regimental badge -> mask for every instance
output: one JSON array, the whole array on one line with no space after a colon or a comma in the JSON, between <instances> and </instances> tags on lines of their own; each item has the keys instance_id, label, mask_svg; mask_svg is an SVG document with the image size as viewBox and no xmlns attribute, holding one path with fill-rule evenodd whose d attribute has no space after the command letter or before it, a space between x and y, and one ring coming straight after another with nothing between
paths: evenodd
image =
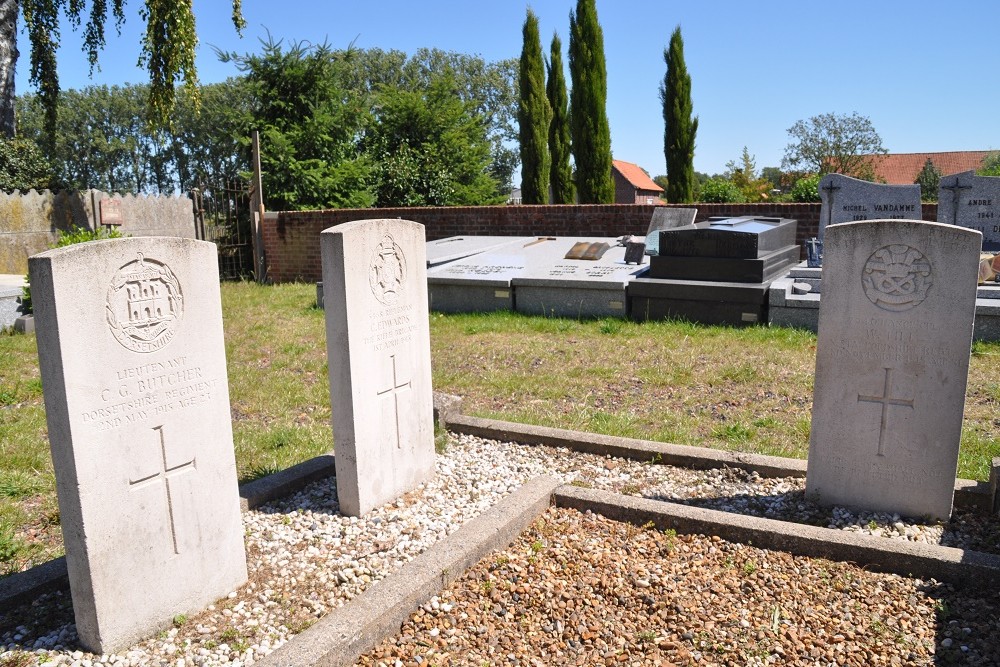
<instances>
[{"instance_id":1,"label":"regimental badge","mask_svg":"<svg viewBox=\"0 0 1000 667\"><path fill-rule=\"evenodd\" d=\"M137 259L122 266L113 278L107 294L107 320L112 334L121 345L134 352L145 353L157 351L167 345L174 336L183 314L183 299L179 282L169 267L164 263L144 257L143 253L137 253Z\"/></svg>"},{"instance_id":2,"label":"regimental badge","mask_svg":"<svg viewBox=\"0 0 1000 667\"><path fill-rule=\"evenodd\" d=\"M391 235L386 234L376 248L372 256L369 271L369 283L374 296L382 303L386 305L392 305L399 299L404 287L404 279L406 275L406 261L402 250L395 242Z\"/></svg>"},{"instance_id":3,"label":"regimental badge","mask_svg":"<svg viewBox=\"0 0 1000 667\"><path fill-rule=\"evenodd\" d=\"M908 310L920 304L926 297L932 285L932 265L922 252L910 246L899 244L892 244L878 249L868 259L862 272L862 283L864 291L869 300L880 308L896 312Z\"/></svg>"}]
</instances>

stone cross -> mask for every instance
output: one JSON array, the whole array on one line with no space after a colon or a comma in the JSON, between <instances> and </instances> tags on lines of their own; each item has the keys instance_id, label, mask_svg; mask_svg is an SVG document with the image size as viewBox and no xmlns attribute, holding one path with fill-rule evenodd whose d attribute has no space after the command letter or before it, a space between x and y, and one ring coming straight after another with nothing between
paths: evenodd
<instances>
[{"instance_id":1,"label":"stone cross","mask_svg":"<svg viewBox=\"0 0 1000 667\"><path fill-rule=\"evenodd\" d=\"M881 415L878 442L877 456L884 456L884 442L888 424L888 408L891 406L904 406L913 409L913 399L903 399L890 396L892 383L891 378L892 368L885 368L885 380L882 395L877 396L858 394L858 402L866 402L877 403L881 405Z\"/></svg>"}]
</instances>

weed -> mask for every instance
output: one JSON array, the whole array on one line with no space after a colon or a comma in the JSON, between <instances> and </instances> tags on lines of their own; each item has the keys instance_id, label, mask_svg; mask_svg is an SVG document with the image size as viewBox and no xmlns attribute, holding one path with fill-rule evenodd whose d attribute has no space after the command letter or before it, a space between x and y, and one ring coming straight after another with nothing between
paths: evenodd
<instances>
[{"instance_id":1,"label":"weed","mask_svg":"<svg viewBox=\"0 0 1000 667\"><path fill-rule=\"evenodd\" d=\"M637 636L639 642L644 643L651 643L655 641L657 637L657 632L650 630L639 632Z\"/></svg>"},{"instance_id":2,"label":"weed","mask_svg":"<svg viewBox=\"0 0 1000 667\"><path fill-rule=\"evenodd\" d=\"M743 565L742 570L745 575L752 575L757 569L757 564L752 560L747 560Z\"/></svg>"},{"instance_id":3,"label":"weed","mask_svg":"<svg viewBox=\"0 0 1000 667\"><path fill-rule=\"evenodd\" d=\"M491 579L487 579L480 581L479 587L482 593L487 594L491 592L494 588L494 583Z\"/></svg>"},{"instance_id":4,"label":"weed","mask_svg":"<svg viewBox=\"0 0 1000 667\"><path fill-rule=\"evenodd\" d=\"M541 540L537 540L532 543L530 547L532 552L536 554L541 552L544 548L544 545Z\"/></svg>"},{"instance_id":5,"label":"weed","mask_svg":"<svg viewBox=\"0 0 1000 667\"><path fill-rule=\"evenodd\" d=\"M15 651L0 655L0 667L30 667L36 664L36 656L32 653L20 651Z\"/></svg>"},{"instance_id":6,"label":"weed","mask_svg":"<svg viewBox=\"0 0 1000 667\"><path fill-rule=\"evenodd\" d=\"M188 619L187 615L183 614L178 614L173 617L172 621L173 625L177 628L181 627L187 623Z\"/></svg>"},{"instance_id":7,"label":"weed","mask_svg":"<svg viewBox=\"0 0 1000 667\"><path fill-rule=\"evenodd\" d=\"M239 635L234 628L230 627L225 630L220 634L220 638L227 643L229 643L237 639Z\"/></svg>"},{"instance_id":8,"label":"weed","mask_svg":"<svg viewBox=\"0 0 1000 667\"><path fill-rule=\"evenodd\" d=\"M637 495L640 491L640 487L635 484L627 484L622 487L621 492L624 495Z\"/></svg>"},{"instance_id":9,"label":"weed","mask_svg":"<svg viewBox=\"0 0 1000 667\"><path fill-rule=\"evenodd\" d=\"M664 547L668 552L672 552L676 548L677 534L676 529L668 528L663 531L664 539Z\"/></svg>"},{"instance_id":10,"label":"weed","mask_svg":"<svg viewBox=\"0 0 1000 667\"><path fill-rule=\"evenodd\" d=\"M867 524L868 529L873 532L877 530L878 528L878 523L873 519L871 519Z\"/></svg>"},{"instance_id":11,"label":"weed","mask_svg":"<svg viewBox=\"0 0 1000 667\"><path fill-rule=\"evenodd\" d=\"M502 555L497 557L496 562L497 567L503 567L507 565L510 561L509 557Z\"/></svg>"},{"instance_id":12,"label":"weed","mask_svg":"<svg viewBox=\"0 0 1000 667\"><path fill-rule=\"evenodd\" d=\"M5 522L0 522L0 563L11 563L23 552L24 546L16 536L13 527Z\"/></svg>"},{"instance_id":13,"label":"weed","mask_svg":"<svg viewBox=\"0 0 1000 667\"><path fill-rule=\"evenodd\" d=\"M586 481L577 479L570 482L570 485L575 487L588 489L593 488L592 484Z\"/></svg>"}]
</instances>

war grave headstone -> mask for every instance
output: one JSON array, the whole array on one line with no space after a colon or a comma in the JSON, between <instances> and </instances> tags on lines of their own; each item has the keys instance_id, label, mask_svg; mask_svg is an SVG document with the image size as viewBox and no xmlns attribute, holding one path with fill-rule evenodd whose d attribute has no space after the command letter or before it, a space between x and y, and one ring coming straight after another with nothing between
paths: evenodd
<instances>
[{"instance_id":1,"label":"war grave headstone","mask_svg":"<svg viewBox=\"0 0 1000 667\"><path fill-rule=\"evenodd\" d=\"M337 488L341 513L358 517L418 486L434 474L433 415L424 227L417 223L399 219L359 220L331 227L320 233L326 307L325 311Z\"/></svg>"},{"instance_id":2,"label":"war grave headstone","mask_svg":"<svg viewBox=\"0 0 1000 667\"><path fill-rule=\"evenodd\" d=\"M942 177L939 184L938 222L956 225L981 232L983 236L983 245L982 250L992 252L1000 251L1000 178L994 177L978 176L972 171Z\"/></svg>"},{"instance_id":3,"label":"war grave headstone","mask_svg":"<svg viewBox=\"0 0 1000 667\"><path fill-rule=\"evenodd\" d=\"M697 208L680 208L661 206L654 209L646 234L645 245L645 254L654 255L658 253L659 247L659 232L663 230L689 226L694 224L697 214Z\"/></svg>"},{"instance_id":4,"label":"war grave headstone","mask_svg":"<svg viewBox=\"0 0 1000 667\"><path fill-rule=\"evenodd\" d=\"M81 644L98 655L122 648L168 625L174 616L199 610L238 587L247 575L231 426L216 246L191 239L145 237L98 241L51 250L29 258L41 375L74 611Z\"/></svg>"},{"instance_id":5,"label":"war grave headstone","mask_svg":"<svg viewBox=\"0 0 1000 667\"><path fill-rule=\"evenodd\" d=\"M880 219L903 219L920 220L922 212L919 185L889 185L860 180L840 174L827 174L820 179L819 190L821 201L821 212L819 224L819 240L823 242L826 228L830 225L846 222Z\"/></svg>"},{"instance_id":6,"label":"war grave headstone","mask_svg":"<svg viewBox=\"0 0 1000 667\"><path fill-rule=\"evenodd\" d=\"M554 241L525 248L525 269L510 279L514 293L514 309L520 313L561 317L598 317L626 315L626 286L632 278L646 270L645 265L629 264L625 261L626 248L618 244L616 239L561 238Z\"/></svg>"},{"instance_id":7,"label":"war grave headstone","mask_svg":"<svg viewBox=\"0 0 1000 667\"><path fill-rule=\"evenodd\" d=\"M880 220L831 226L826 232L823 297L820 309L813 412L806 487L807 496L822 503L898 513L902 515L946 519L951 513L972 337L981 233L938 223L903 220Z\"/></svg>"}]
</instances>

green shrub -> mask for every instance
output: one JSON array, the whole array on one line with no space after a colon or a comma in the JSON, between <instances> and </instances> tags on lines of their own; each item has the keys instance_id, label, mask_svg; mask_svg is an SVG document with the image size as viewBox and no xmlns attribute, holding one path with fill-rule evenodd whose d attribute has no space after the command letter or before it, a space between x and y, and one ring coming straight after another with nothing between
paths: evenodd
<instances>
[{"instance_id":1,"label":"green shrub","mask_svg":"<svg viewBox=\"0 0 1000 667\"><path fill-rule=\"evenodd\" d=\"M706 203L744 203L746 199L740 188L730 181L723 178L711 178L702 185L699 201Z\"/></svg>"},{"instance_id":2,"label":"green shrub","mask_svg":"<svg viewBox=\"0 0 1000 667\"><path fill-rule=\"evenodd\" d=\"M125 237L117 228L104 228L93 230L83 227L74 227L67 231L59 230L56 243L50 244L49 248L57 248L97 240ZM30 275L25 277L28 283L22 288L21 305L21 312L26 315L33 313L30 285Z\"/></svg>"},{"instance_id":3,"label":"green shrub","mask_svg":"<svg viewBox=\"0 0 1000 667\"><path fill-rule=\"evenodd\" d=\"M791 190L791 201L796 202L804 203L811 202L820 202L819 188L820 175L816 174L815 175L807 176L800 179L795 183Z\"/></svg>"}]
</instances>

